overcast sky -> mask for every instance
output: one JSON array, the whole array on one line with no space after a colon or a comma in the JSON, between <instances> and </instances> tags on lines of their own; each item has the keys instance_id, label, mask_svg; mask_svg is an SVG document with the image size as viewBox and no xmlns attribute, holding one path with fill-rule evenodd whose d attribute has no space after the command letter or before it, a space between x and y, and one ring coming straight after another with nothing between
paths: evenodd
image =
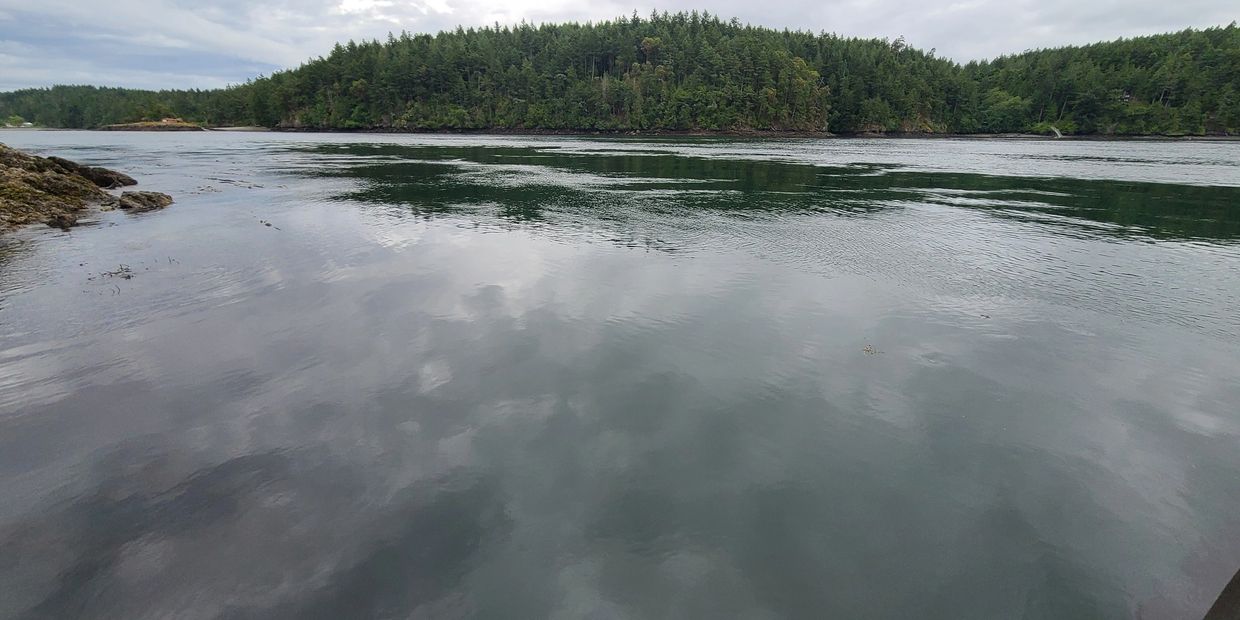
<instances>
[{"instance_id":1,"label":"overcast sky","mask_svg":"<svg viewBox=\"0 0 1240 620\"><path fill-rule=\"evenodd\" d=\"M65 83L82 83L149 88L217 87L299 64L310 57L326 54L337 40L384 37L390 31L430 32L467 25L599 20L637 13L648 16L653 5L607 0L592 2L553 0L0 0L0 90ZM657 5L660 11L697 9L755 24L830 32L851 36L893 38L903 35L909 44L961 61L1038 48L1231 23L1240 18L1240 0L869 0L787 0L780 2L674 0Z\"/></svg>"}]
</instances>

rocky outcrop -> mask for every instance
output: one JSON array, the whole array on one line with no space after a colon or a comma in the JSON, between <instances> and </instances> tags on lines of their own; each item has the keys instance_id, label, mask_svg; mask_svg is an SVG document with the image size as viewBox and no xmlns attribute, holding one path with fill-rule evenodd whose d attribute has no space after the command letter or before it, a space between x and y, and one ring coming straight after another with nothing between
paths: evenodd
<instances>
[{"instance_id":1,"label":"rocky outcrop","mask_svg":"<svg viewBox=\"0 0 1240 620\"><path fill-rule=\"evenodd\" d=\"M153 192L125 192L119 199L103 189L136 184L131 177L108 169L85 166L57 157L46 158L27 154L0 143L0 230L27 224L42 222L54 227L67 228L76 225L78 216L90 205L115 205L133 212L148 211L165 207L173 202L170 196Z\"/></svg>"},{"instance_id":2,"label":"rocky outcrop","mask_svg":"<svg viewBox=\"0 0 1240 620\"><path fill-rule=\"evenodd\" d=\"M0 144L0 227L5 228L39 222L48 222L55 226L66 227L76 223L76 214L90 204L106 200L109 195L86 177L70 172L51 160L22 153Z\"/></svg>"},{"instance_id":3,"label":"rocky outcrop","mask_svg":"<svg viewBox=\"0 0 1240 620\"><path fill-rule=\"evenodd\" d=\"M173 199L169 195L157 192L141 191L124 191L119 200L118 207L135 213L161 209L173 204Z\"/></svg>"}]
</instances>

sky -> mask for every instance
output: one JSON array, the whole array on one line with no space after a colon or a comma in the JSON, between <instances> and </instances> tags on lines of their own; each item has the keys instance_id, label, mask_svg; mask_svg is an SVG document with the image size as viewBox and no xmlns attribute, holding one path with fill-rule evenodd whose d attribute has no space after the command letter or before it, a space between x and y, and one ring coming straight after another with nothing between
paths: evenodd
<instances>
[{"instance_id":1,"label":"sky","mask_svg":"<svg viewBox=\"0 0 1240 620\"><path fill-rule=\"evenodd\" d=\"M559 0L41 0L0 0L0 91L56 84L90 84L148 88L215 88L295 66L310 58L327 54L337 40L384 38L388 32L432 32L464 26L571 21L598 21L632 14L649 15L655 6L628 4L618 0L577 1ZM1240 19L1240 0L872 0L785 0L777 3L730 0L669 0L657 6L659 11L699 10L757 25L891 39L901 36L911 45L962 62L1032 49L1226 24Z\"/></svg>"}]
</instances>

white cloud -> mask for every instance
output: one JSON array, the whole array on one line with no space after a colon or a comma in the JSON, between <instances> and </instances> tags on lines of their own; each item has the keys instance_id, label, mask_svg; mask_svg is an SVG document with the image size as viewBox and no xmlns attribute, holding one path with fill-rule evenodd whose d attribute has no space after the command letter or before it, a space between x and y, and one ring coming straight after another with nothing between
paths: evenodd
<instances>
[{"instance_id":1,"label":"white cloud","mask_svg":"<svg viewBox=\"0 0 1240 620\"><path fill-rule=\"evenodd\" d=\"M159 33L143 33L134 35L124 36L118 34L102 33L89 33L81 36L85 39L90 39L123 43L132 46L187 49L191 48L191 44L185 40L173 38Z\"/></svg>"}]
</instances>

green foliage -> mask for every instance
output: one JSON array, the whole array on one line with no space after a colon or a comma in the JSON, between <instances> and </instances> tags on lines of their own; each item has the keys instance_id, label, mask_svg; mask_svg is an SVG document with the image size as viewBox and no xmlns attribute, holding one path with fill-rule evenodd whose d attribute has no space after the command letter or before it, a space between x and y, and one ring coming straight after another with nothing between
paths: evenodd
<instances>
[{"instance_id":1,"label":"green foliage","mask_svg":"<svg viewBox=\"0 0 1240 620\"><path fill-rule=\"evenodd\" d=\"M982 105L982 123L1003 123L1008 131L1015 125L1047 129L1052 125L1064 133L1196 135L1240 133L1240 103L1234 96L1240 85L1240 30L1235 23L1225 27L1127 39L1084 46L1034 51L963 67L964 75L986 96ZM1027 107L1022 112L1014 99L997 96L996 92L1022 99Z\"/></svg>"},{"instance_id":2,"label":"green foliage","mask_svg":"<svg viewBox=\"0 0 1240 620\"><path fill-rule=\"evenodd\" d=\"M1171 135L1240 132L1240 27L1230 26L1026 53L963 66L910 47L901 38L891 42L747 26L693 11L595 23L460 29L435 35L403 33L385 40L337 44L330 53L293 69L224 89L207 91L146 91L69 85L0 93L0 117L17 113L45 126L83 127L175 116L210 125L254 125L291 128L432 130L506 129L521 130L769 130L857 132L1043 132Z\"/></svg>"}]
</instances>

